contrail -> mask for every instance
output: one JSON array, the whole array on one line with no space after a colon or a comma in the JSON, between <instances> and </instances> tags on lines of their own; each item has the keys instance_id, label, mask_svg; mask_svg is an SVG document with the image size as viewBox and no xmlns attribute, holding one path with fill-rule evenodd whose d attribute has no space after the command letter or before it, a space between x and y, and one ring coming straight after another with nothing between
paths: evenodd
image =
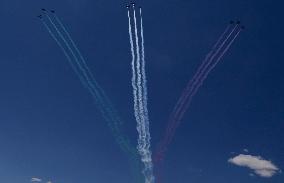
<instances>
[{"instance_id":1,"label":"contrail","mask_svg":"<svg viewBox=\"0 0 284 183\"><path fill-rule=\"evenodd\" d=\"M178 118L180 118L184 115L180 113L184 108L184 103L187 101L188 97L197 84L198 84L200 79L208 67L212 62L221 49L227 41L234 31L236 29L237 25L236 25L225 38L224 37L226 34L228 29L225 30L225 31L218 40L216 44L214 45L212 49L203 62L204 64L201 65L201 67L199 67L198 71L193 78L188 84L186 90L185 88L184 95L180 98L182 98L181 101L179 108L174 112L174 116L172 120L172 122L174 122L170 128L170 130L174 130L178 125L179 121ZM172 137L170 136L173 136L174 132L169 132L169 134L173 134L168 136L168 142L166 142L167 144L170 143ZM225 39L222 43L220 43L222 39Z\"/></svg>"},{"instance_id":2,"label":"contrail","mask_svg":"<svg viewBox=\"0 0 284 183\"><path fill-rule=\"evenodd\" d=\"M100 105L104 105L104 103L101 98L100 95L97 90L86 71L82 66L82 65L80 62L80 61L74 52L71 46L65 38L64 36L46 11L44 11L45 14L54 30L55 30L59 37L63 42L63 43L67 48L71 54L71 56L75 62L74 64L71 58L71 61L73 66L71 67L74 68L77 70L77 74L82 80L83 78L84 83L86 83L85 87L87 88L93 97L96 103L97 103ZM103 116L106 116L106 112L100 108L98 109L102 112ZM49 29L51 30L50 27ZM77 64L77 68L76 66Z\"/></svg>"},{"instance_id":3,"label":"contrail","mask_svg":"<svg viewBox=\"0 0 284 183\"><path fill-rule=\"evenodd\" d=\"M179 120L181 120L182 117L188 108L190 104L192 99L197 92L200 87L203 83L206 78L207 78L209 74L216 66L220 61L221 59L225 54L234 42L240 33L242 29L239 29L233 38L228 44L225 48L221 53L220 55L216 60L203 75L200 79L200 80L197 85L194 89L189 97L189 98L186 103L184 109L183 107L183 111L181 112Z\"/></svg>"},{"instance_id":4,"label":"contrail","mask_svg":"<svg viewBox=\"0 0 284 183\"><path fill-rule=\"evenodd\" d=\"M146 132L148 131L149 132L149 115L147 103L148 99L147 83L146 72L145 66L146 66L145 60L145 56L144 39L143 21L142 14L142 9L141 7L139 8L140 14L140 25L141 43L141 57L142 79L143 97L144 106L145 120L146 126L145 124ZM146 133L147 137L146 139L147 141L147 147L145 148L150 148L150 142L151 138L149 133Z\"/></svg>"},{"instance_id":5,"label":"contrail","mask_svg":"<svg viewBox=\"0 0 284 183\"><path fill-rule=\"evenodd\" d=\"M86 71L86 75L87 73L91 79L93 84L98 88L100 88L95 79L94 78L94 77L91 71L86 63L86 61L78 48L78 47L74 41L64 25L55 12L52 13L55 19L60 26L71 43L77 54L80 58L80 60L83 66ZM101 91L103 90L101 89L100 89Z\"/></svg>"},{"instance_id":6,"label":"contrail","mask_svg":"<svg viewBox=\"0 0 284 183\"><path fill-rule=\"evenodd\" d=\"M95 90L94 82L92 82L89 76L86 71L83 67L78 58L73 50L71 46L65 38L64 36L49 15L45 10L44 12L45 14L51 24L60 38L68 49L72 56L76 64L73 63L73 65L77 65L78 67L77 69L79 73L82 72L82 74L80 74L80 77L85 79L86 84L87 83L86 87L92 95L95 95L93 99L97 102L102 102L96 89ZM59 24L63 26L61 28L66 31L68 36L66 36L71 38L69 34L66 30L63 24ZM70 39L73 44L76 47L72 39ZM59 23L61 23L60 20Z\"/></svg>"},{"instance_id":7,"label":"contrail","mask_svg":"<svg viewBox=\"0 0 284 183\"><path fill-rule=\"evenodd\" d=\"M177 111L183 100L182 100L183 98L187 93L188 88L195 79L196 78L195 76L200 74L200 72L206 63L207 61L212 55L216 49L216 48L220 43L224 37L230 29L232 25L233 22L231 22L226 28L225 30L219 38L218 40L212 48L210 52L206 55L205 59L203 60L201 65L199 67L195 75L192 80L191 79L189 83L188 83L186 88L183 92L183 93L179 99L173 110L173 111ZM167 129L168 131L171 129Z\"/></svg>"},{"instance_id":8,"label":"contrail","mask_svg":"<svg viewBox=\"0 0 284 183\"><path fill-rule=\"evenodd\" d=\"M100 90L100 88L97 83L93 76L93 75L88 67L84 58L79 50L77 46L71 37L69 33L63 24L54 12L52 13L59 26L63 31L67 38L67 40L61 31L59 29L46 11L44 11L48 19L53 26L59 36L63 41L66 46L72 55L79 69L82 73L82 75L86 80L87 84L88 82L88 87L89 91L95 95L96 95L95 100L97 100L104 105L104 103L101 98L98 90ZM77 55L78 55L81 58L78 58ZM76 53L74 52L78 52L76 56ZM71 45L69 43L70 41ZM74 48L75 50L75 51L73 50Z\"/></svg>"},{"instance_id":9,"label":"contrail","mask_svg":"<svg viewBox=\"0 0 284 183\"><path fill-rule=\"evenodd\" d=\"M134 44L132 32L131 20L130 15L130 11L128 10L129 27L129 33L131 49L132 60L131 64L132 68L132 85L133 89L134 103L134 112L136 120L136 121L140 121L138 122L140 125L141 121L139 113L138 99L137 94L136 78L135 61L135 57Z\"/></svg>"},{"instance_id":10,"label":"contrail","mask_svg":"<svg viewBox=\"0 0 284 183\"><path fill-rule=\"evenodd\" d=\"M214 46L210 54L207 58L203 63L206 63L201 65L202 66L198 71L193 78L189 83L186 88L184 93L185 93L184 97L182 97L182 100L180 105L175 114L173 121L175 121L176 122L172 124L175 125L170 129L170 130L177 127L173 127L176 126L178 126L179 121L180 122L177 118L182 118L182 117L184 113L182 113L180 112L184 109L184 105L192 91L195 87L200 81L200 80L206 71L206 70L214 60L215 58L227 42L234 32L239 25L237 23L232 30L230 32L225 38L221 44L220 41L224 38L222 37L220 38ZM174 132L169 133L172 134L174 134ZM221 35L224 36L225 36L225 34ZM220 46L219 44L220 42ZM215 50L215 54L214 52Z\"/></svg>"},{"instance_id":11,"label":"contrail","mask_svg":"<svg viewBox=\"0 0 284 183\"><path fill-rule=\"evenodd\" d=\"M137 25L136 12L134 7L133 6L134 20L134 24L136 48L136 69L137 81L136 85L138 90L138 103L140 119L137 126L140 136L139 141L138 147L139 147L138 151L142 151L145 149L146 145L146 140L145 121L144 111L143 100L143 93L141 84L142 82L141 70L140 55L140 51L139 42Z\"/></svg>"},{"instance_id":12,"label":"contrail","mask_svg":"<svg viewBox=\"0 0 284 183\"><path fill-rule=\"evenodd\" d=\"M198 69L193 78L190 80L178 101L173 111L170 116L163 140L158 144L154 159L157 168L159 168L159 164L162 163L167 147L171 142L176 130L180 123L194 96L209 74L215 67L219 62L224 55L228 50L238 36L241 30L241 27L235 34L234 32L239 28L239 24L237 24L231 29L231 25L227 26L227 27L213 47L210 51L206 56L201 65ZM159 172L161 171L157 170L158 178L160 177ZM230 41L228 40L233 37ZM222 51L223 47L225 49Z\"/></svg>"},{"instance_id":13,"label":"contrail","mask_svg":"<svg viewBox=\"0 0 284 183\"><path fill-rule=\"evenodd\" d=\"M147 107L148 100L147 81L146 75L146 71L145 66L146 66L145 59L145 55L144 36L143 22L142 13L142 9L140 6L139 10L140 14L140 24L141 44L141 64L142 82L143 98L144 116L145 122L146 142L146 148L148 156L148 159L146 160L148 168L147 167L149 174L150 178L149 182L154 182L152 157L151 159L152 154L150 150L151 143L150 142L151 139L149 125L150 125L149 118L148 105Z\"/></svg>"},{"instance_id":14,"label":"contrail","mask_svg":"<svg viewBox=\"0 0 284 183\"><path fill-rule=\"evenodd\" d=\"M234 37L228 44L224 50L225 51L222 51L220 55L217 59L209 68L200 79L200 80L197 85L192 91L188 97L187 96L186 102L184 105L180 114L177 118L171 133L169 138L172 139L174 135L176 129L181 121L181 120L188 108L193 98L197 92L198 90L202 85L204 81L208 76L210 72L214 69L221 59L231 46L235 40L238 36L241 31L241 28L236 34Z\"/></svg>"},{"instance_id":15,"label":"contrail","mask_svg":"<svg viewBox=\"0 0 284 183\"><path fill-rule=\"evenodd\" d=\"M133 4L133 13L134 31L132 31L132 24L130 14L129 5L128 8L129 32L132 58L132 83L134 99L134 112L137 123L138 139L138 144L137 148L144 166L143 172L145 179L145 183L154 183L153 167L151 154L150 147L150 138L149 123L149 119L147 105L147 84L145 66L145 57L144 42L143 27L142 16L142 12L141 7L139 12L140 22L140 40L138 33L138 22L137 22L135 6ZM134 49L134 41L132 35L135 35L135 52ZM141 48L139 43L141 39Z\"/></svg>"},{"instance_id":16,"label":"contrail","mask_svg":"<svg viewBox=\"0 0 284 183\"><path fill-rule=\"evenodd\" d=\"M45 14L51 25L48 25L44 19L40 17L40 18L46 29L62 50L72 68L82 83L88 90L92 96L94 100L112 132L117 142L122 150L123 151L130 155L130 160L137 160L137 151L134 146L132 146L129 139L122 133L121 126L123 123L121 119L118 115L112 104L108 98L105 93L95 80L93 75L86 63L86 62L72 38L63 24L55 14L55 19L59 26L58 28L46 11ZM60 32L60 29L62 29L64 33ZM132 163L137 164L136 161ZM64 39L66 35L67 39ZM67 42L71 42L71 45Z\"/></svg>"},{"instance_id":17,"label":"contrail","mask_svg":"<svg viewBox=\"0 0 284 183\"><path fill-rule=\"evenodd\" d=\"M64 44L68 49L71 54L73 59L75 63L72 62L72 68L75 68L77 74L84 82L86 87L89 91L93 97L93 98L97 104L102 105L99 109L102 113L106 120L109 121L109 117L114 117L112 116L108 116L107 112L112 113L109 108L105 103L102 98L96 86L97 85L95 79L91 80L90 75L92 75L93 74L88 74L86 69L82 66L82 60L79 59L74 52L71 46L60 31L59 29L48 14L46 11L45 14L47 17L52 26L55 30L58 35L62 40ZM115 127L116 129L117 122L115 119L113 122L115 125L111 125L111 122L109 125L111 129L115 132ZM69 34L70 40L71 40L75 46L76 48L76 46ZM122 143L122 139L118 138L119 143ZM66 30L67 33L67 31L64 27L62 23L63 28L62 26L61 28Z\"/></svg>"},{"instance_id":18,"label":"contrail","mask_svg":"<svg viewBox=\"0 0 284 183\"><path fill-rule=\"evenodd\" d=\"M208 59L210 59L216 50L220 43L231 28L231 24L229 24L219 38L205 58L202 62L197 71L193 77L188 83L181 96L179 99L170 115L168 122L167 128L164 135L163 139L158 145L155 155L155 161L157 162L162 161L167 146L170 142L171 141L172 131L176 123L177 116L179 116L180 112L182 109L189 93L192 88L194 82L195 84L196 80L198 80L200 73L205 69L208 62Z\"/></svg>"},{"instance_id":19,"label":"contrail","mask_svg":"<svg viewBox=\"0 0 284 183\"><path fill-rule=\"evenodd\" d=\"M232 24L229 24L226 28L225 30L219 38L218 40L211 50L206 56L201 65L198 69L196 73L192 79L191 79L187 85L186 89L184 90L183 94L180 98L179 102L177 104L178 107L174 108L176 109L174 113L174 115L171 120L175 120L183 107L184 103L186 100L191 91L195 86L198 82L203 73L208 67L214 59L220 50L221 49L237 27L237 25L234 27L226 37L225 36L231 28ZM168 131L169 132L172 128L173 127L169 126ZM222 39L226 38L225 39L225 40Z\"/></svg>"},{"instance_id":20,"label":"contrail","mask_svg":"<svg viewBox=\"0 0 284 183\"><path fill-rule=\"evenodd\" d=\"M44 26L47 30L48 32L58 45L61 49L66 57L69 63L76 74L79 78L81 82L84 85L82 86L88 87L86 82L84 80L84 78L83 78L74 64L71 57L68 53L66 49L65 49L63 45L58 39L52 31L47 24L44 19L41 19L42 22Z\"/></svg>"},{"instance_id":21,"label":"contrail","mask_svg":"<svg viewBox=\"0 0 284 183\"><path fill-rule=\"evenodd\" d=\"M183 107L179 115L175 120L176 122L173 127L172 132L170 133L171 137L170 135L169 139L172 139L175 133L176 128L178 127L181 120L188 108L193 98L197 92L199 88L200 88L204 81L207 77L210 72L214 69L224 55L228 50L239 34L240 32L239 30L234 37L229 43L224 50L216 60L208 69L208 70L202 73L204 75L197 79L199 80L197 84L191 91L187 97L187 98ZM219 53L221 52L220 50Z\"/></svg>"},{"instance_id":22,"label":"contrail","mask_svg":"<svg viewBox=\"0 0 284 183\"><path fill-rule=\"evenodd\" d=\"M189 106L193 96L195 95L199 88L203 83L204 80L206 79L208 75L215 67L219 62L224 55L228 50L234 42L235 40L238 36L241 31L241 29L239 30L238 31L234 37L226 47L224 50L217 59L216 61L209 69L205 74L203 78L202 78L200 82L197 86L195 90L194 90L187 103L185 108L184 109L183 113L184 115L185 111L188 107Z\"/></svg>"},{"instance_id":23,"label":"contrail","mask_svg":"<svg viewBox=\"0 0 284 183\"><path fill-rule=\"evenodd\" d=\"M98 98L104 98L104 100L107 100L102 102L108 110L112 113L113 113L112 109L108 107L110 105L110 102L108 98L101 87L98 84L88 66L78 47L72 38L70 34L67 30L63 23L62 22L56 14L57 13L53 12L53 15L55 19L60 26L62 30L63 30L69 41L72 45L80 59L81 63L79 63L79 65L83 70L83 71L87 78L88 77L91 82L91 84L95 91L99 90L97 91L101 94L98 94L103 96L101 97ZM109 104L105 104L105 103L109 103ZM117 125L119 125L118 123Z\"/></svg>"}]
</instances>

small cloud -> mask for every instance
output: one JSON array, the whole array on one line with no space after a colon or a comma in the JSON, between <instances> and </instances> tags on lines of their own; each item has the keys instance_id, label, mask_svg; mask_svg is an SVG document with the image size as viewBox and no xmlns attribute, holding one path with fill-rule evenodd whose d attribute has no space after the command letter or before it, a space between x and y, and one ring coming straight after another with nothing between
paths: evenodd
<instances>
[{"instance_id":1,"label":"small cloud","mask_svg":"<svg viewBox=\"0 0 284 183\"><path fill-rule=\"evenodd\" d=\"M248 153L250 151L247 149L243 149L244 152Z\"/></svg>"},{"instance_id":2,"label":"small cloud","mask_svg":"<svg viewBox=\"0 0 284 183\"><path fill-rule=\"evenodd\" d=\"M42 182L42 179L38 178L34 178L36 177L32 178L31 177L31 182Z\"/></svg>"},{"instance_id":3,"label":"small cloud","mask_svg":"<svg viewBox=\"0 0 284 183\"><path fill-rule=\"evenodd\" d=\"M250 173L249 176L254 177L255 175L256 174Z\"/></svg>"},{"instance_id":4,"label":"small cloud","mask_svg":"<svg viewBox=\"0 0 284 183\"><path fill-rule=\"evenodd\" d=\"M257 156L247 155L241 154L239 155L229 159L228 162L238 166L245 167L249 168L254 171L255 174L261 177L269 178L278 173L282 171L275 165L270 161L266 160L259 156Z\"/></svg>"}]
</instances>

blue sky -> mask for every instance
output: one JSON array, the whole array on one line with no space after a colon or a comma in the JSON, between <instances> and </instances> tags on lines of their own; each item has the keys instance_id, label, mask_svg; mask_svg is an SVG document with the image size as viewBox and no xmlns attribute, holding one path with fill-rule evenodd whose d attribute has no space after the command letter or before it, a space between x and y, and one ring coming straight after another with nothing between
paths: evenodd
<instances>
[{"instance_id":1,"label":"blue sky","mask_svg":"<svg viewBox=\"0 0 284 183\"><path fill-rule=\"evenodd\" d=\"M282 55L283 26L281 13L283 4L261 0L257 1L193 0L166 0L162 1L135 1L143 7L146 57L149 97L150 127L153 149L160 139L168 117L183 89L230 19L240 19L247 28L205 82L195 97L180 126L166 156L163 171L163 183L181 183L185 182L202 183L216 182L249 183L260 182L279 183L284 181L283 175L279 172L270 178L248 175L255 172L251 169L234 165L227 160L242 154L260 156L265 160L270 161L280 169L284 169L284 137L283 133L284 103L284 82ZM56 9L58 14L65 24L85 57L97 80L103 88L124 120L124 132L135 145L137 137L133 112L133 101L131 83L131 59L125 1L81 0L41 1L1 0L0 5L1 34L0 91L0 182L9 182L16 183L29 182L34 176L46 181L66 183L85 182L117 183L133 182L133 175L127 154L121 151L90 95L82 86L63 54L36 17L40 12L40 8Z\"/></svg>"}]
</instances>

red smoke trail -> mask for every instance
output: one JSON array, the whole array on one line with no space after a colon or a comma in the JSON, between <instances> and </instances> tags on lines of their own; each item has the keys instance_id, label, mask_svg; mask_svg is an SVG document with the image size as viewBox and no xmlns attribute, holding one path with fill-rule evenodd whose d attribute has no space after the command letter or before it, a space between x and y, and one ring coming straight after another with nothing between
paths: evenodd
<instances>
[{"instance_id":1,"label":"red smoke trail","mask_svg":"<svg viewBox=\"0 0 284 183\"><path fill-rule=\"evenodd\" d=\"M193 85L194 86L198 80L200 73L204 68L208 67L208 60L214 52L215 50L217 53L216 49L219 44L220 46L221 41L223 40L225 36L231 28L232 24L229 24L226 28L225 30L214 45L209 53L207 54L205 58L202 62L194 76L189 82L183 92L173 111L170 116L169 121L175 121L176 118L180 111L183 107L185 101ZM170 123L167 128L166 133L169 134L173 127L173 123L172 122L170 126ZM163 139L166 141L163 143L168 143L169 139ZM227 40L230 35L231 35L230 33L228 37L227 35ZM224 40L223 43L225 42ZM231 32L232 34L232 31Z\"/></svg>"},{"instance_id":2,"label":"red smoke trail","mask_svg":"<svg viewBox=\"0 0 284 183\"><path fill-rule=\"evenodd\" d=\"M173 112L175 113L175 117L171 123L172 123L171 128L170 130L175 131L175 129L179 124L181 118L183 117L184 113L183 111L185 107L185 104L188 98L192 92L196 87L194 86L199 85L199 84L202 77L212 62L214 62L215 57L219 54L221 50L225 45L236 29L236 28L240 26L238 24L234 26L234 27L225 38L221 43L219 46L219 42L224 38L222 37L220 37L216 44L214 46L210 53L208 54L191 81L188 84L185 90L184 91L184 98L183 96L181 102L180 106L177 111ZM170 132L169 135L170 135L167 144L169 144L172 139L172 136L174 136L174 132ZM223 33L223 36L225 36L226 32L226 30L224 35ZM218 45L218 49L217 47ZM214 52L215 50L215 54Z\"/></svg>"},{"instance_id":3,"label":"red smoke trail","mask_svg":"<svg viewBox=\"0 0 284 183\"><path fill-rule=\"evenodd\" d=\"M211 55L213 54L216 48L220 43L231 27L231 25L228 25L227 27L211 50L206 56L201 65L198 69L193 78L190 80L178 101L173 111L170 116L168 124L167 129L165 132L165 135L163 139L159 145L157 149L158 151L155 153L161 155L165 149L164 149L167 145L169 143L169 139L168 139L170 135L173 123L174 122L182 107L185 101L188 94L190 88L195 81L198 77L200 73L203 69ZM157 158L159 157L157 156L156 156ZM160 157L158 158L163 158L161 157Z\"/></svg>"},{"instance_id":4,"label":"red smoke trail","mask_svg":"<svg viewBox=\"0 0 284 183\"><path fill-rule=\"evenodd\" d=\"M193 91L191 95L189 96L186 104L182 111L178 120L181 120L184 114L188 108L191 102L193 97L194 97L198 90L202 85L204 81L208 76L209 74L216 66L220 61L221 59L225 54L234 42L240 33L242 29L239 29L233 38L228 44L217 59L210 67L207 72L206 71L204 75L200 80L200 81Z\"/></svg>"},{"instance_id":5,"label":"red smoke trail","mask_svg":"<svg viewBox=\"0 0 284 183\"><path fill-rule=\"evenodd\" d=\"M176 105L175 106L174 110L172 111L177 111L183 100L182 101L183 97L187 94L187 91L191 84L195 79L197 75L199 75L200 72L206 63L207 61L214 52L214 51L216 48L220 43L229 30L231 28L232 24L229 24L226 28L225 30L219 38L218 40L212 48L211 51L207 54L205 58L202 62L202 63L195 74L195 76L190 81L187 85L186 89L183 92ZM167 131L169 132L170 129L168 127ZM174 113L170 114L173 115L173 114Z\"/></svg>"},{"instance_id":6,"label":"red smoke trail","mask_svg":"<svg viewBox=\"0 0 284 183\"><path fill-rule=\"evenodd\" d=\"M154 159L158 171L156 171L157 181L159 183L161 180L160 171L161 164L168 146L173 138L176 130L179 125L182 118L189 106L194 96L203 83L203 81L207 78L208 74L212 71L233 43L241 31L241 29L239 29L231 41L230 41L222 52L222 49L225 45L236 29L240 26L237 24L224 39L225 35L227 34L231 27L231 25L227 26L225 30L211 50L206 56L201 65L198 69L193 78L192 78L183 92L173 111L170 116L167 129L165 132L164 138L158 146ZM214 58L221 52L220 55L214 63Z\"/></svg>"}]
</instances>

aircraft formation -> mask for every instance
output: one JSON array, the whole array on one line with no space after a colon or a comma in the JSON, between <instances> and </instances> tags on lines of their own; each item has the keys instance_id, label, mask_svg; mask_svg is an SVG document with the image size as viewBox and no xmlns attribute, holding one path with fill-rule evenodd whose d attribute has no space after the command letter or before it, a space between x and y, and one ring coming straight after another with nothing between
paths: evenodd
<instances>
[{"instance_id":1,"label":"aircraft formation","mask_svg":"<svg viewBox=\"0 0 284 183\"><path fill-rule=\"evenodd\" d=\"M136 3L130 3L125 6L127 10L128 20L128 30L130 46L130 50L132 58L131 64L132 72L131 84L133 89L134 114L137 124L136 128L138 133L137 148L132 144L126 134L122 134L123 122L114 106L102 88L95 79L94 75L88 66L86 61L63 23L56 14L55 10L49 10L42 8L42 14L37 16L42 22L47 31L61 49L75 73L78 77L80 81L90 94L94 100L99 110L106 121L117 143L124 152L128 154L133 163L136 165L137 171L139 171L139 161L143 163L143 168L142 172L146 183L152 183L156 182L160 183L162 179L161 167L167 150L172 142L176 131L190 105L191 101L202 85L212 70L217 66L220 61L239 35L245 28L239 20L235 21L231 20L228 24L224 31L201 63L194 76L189 81L181 95L169 117L163 136L160 141L152 156L150 130L149 126L150 122L147 104L148 103L147 88L146 69L143 26L142 9L140 5L137 12Z\"/></svg>"}]
</instances>

